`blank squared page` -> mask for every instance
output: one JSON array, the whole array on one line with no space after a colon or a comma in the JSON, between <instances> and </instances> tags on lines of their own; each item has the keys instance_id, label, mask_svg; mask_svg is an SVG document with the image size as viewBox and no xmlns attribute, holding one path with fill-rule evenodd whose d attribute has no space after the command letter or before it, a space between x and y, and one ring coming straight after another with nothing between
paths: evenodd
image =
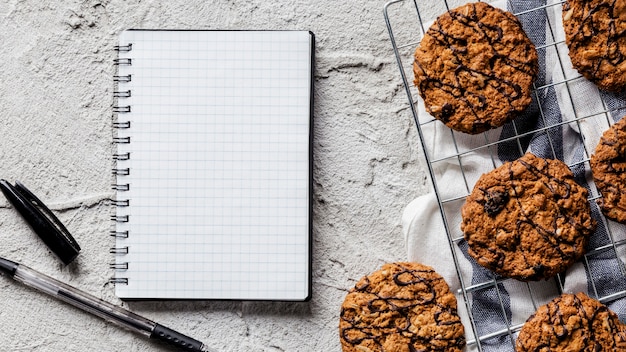
<instances>
[{"instance_id":1,"label":"blank squared page","mask_svg":"<svg viewBox=\"0 0 626 352\"><path fill-rule=\"evenodd\" d=\"M132 44L131 50L119 54L119 59L130 58L132 63L119 65L119 76L130 76L130 82L118 82L118 91L130 91L130 97L118 98L118 106L129 106L130 112L118 114L118 121L129 121L131 127L117 130L118 138L130 137L130 142L117 144L117 154L129 153L128 160L118 160L116 169L128 169L128 174L117 175L117 185L128 185L127 190L118 191L117 201L129 199L128 206L118 206L116 216L129 221L116 223L118 234L127 231L129 237L118 237L115 246L123 251L115 257L119 267L115 277L128 278L128 284L116 284L116 293L120 298L139 299L230 299L253 300L306 300L310 294L310 155L312 34L304 31L186 31L130 30L120 34L120 46Z\"/></svg>"}]
</instances>

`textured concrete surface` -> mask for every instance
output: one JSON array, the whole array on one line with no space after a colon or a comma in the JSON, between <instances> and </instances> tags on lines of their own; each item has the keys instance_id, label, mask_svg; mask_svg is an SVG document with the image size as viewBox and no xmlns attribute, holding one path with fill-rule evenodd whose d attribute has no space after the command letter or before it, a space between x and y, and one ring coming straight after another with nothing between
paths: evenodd
<instances>
[{"instance_id":1,"label":"textured concrete surface","mask_svg":"<svg viewBox=\"0 0 626 352\"><path fill-rule=\"evenodd\" d=\"M0 178L22 181L52 207L83 247L80 257L67 268L61 265L4 199L0 197L0 255L20 262L203 341L222 351L341 351L337 330L339 307L348 289L363 275L388 262L407 258L400 226L401 211L408 202L428 189L424 168L419 160L419 146L383 18L383 1L339 2L333 0L161 1L3 0L0 5ZM293 29L314 31L317 41L315 76L313 298L308 303L203 302L120 302L106 280L110 277L108 248L114 244L109 236L112 192L111 149L113 50L119 31L129 28L212 29ZM0 351L168 351L168 348L121 329L0 276Z\"/></svg>"}]
</instances>

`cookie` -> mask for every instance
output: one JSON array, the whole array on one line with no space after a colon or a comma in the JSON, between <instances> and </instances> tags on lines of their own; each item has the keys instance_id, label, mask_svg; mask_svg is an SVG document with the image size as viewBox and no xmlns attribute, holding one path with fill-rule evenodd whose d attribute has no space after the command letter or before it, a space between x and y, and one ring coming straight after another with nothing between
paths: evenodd
<instances>
[{"instance_id":1,"label":"cookie","mask_svg":"<svg viewBox=\"0 0 626 352\"><path fill-rule=\"evenodd\" d=\"M597 202L604 214L609 218L622 223L626 223L626 196L622 197L626 192L626 117L622 119L610 127L602 136L590 160L591 168L595 184L602 196Z\"/></svg>"},{"instance_id":2,"label":"cookie","mask_svg":"<svg viewBox=\"0 0 626 352\"><path fill-rule=\"evenodd\" d=\"M540 307L526 322L523 326L516 341L516 352L535 351L550 351L554 352L565 351L626 351L626 326L621 323L616 314L608 309L605 305L583 293L576 294L563 294L547 304Z\"/></svg>"},{"instance_id":3,"label":"cookie","mask_svg":"<svg viewBox=\"0 0 626 352\"><path fill-rule=\"evenodd\" d=\"M532 281L551 277L563 271L583 255L590 235L595 230L595 222L591 216L587 190L575 182L573 175L566 164L558 160L543 159L527 152L524 156L512 162L508 162L480 177L461 209L462 215L461 229L469 246L468 253L481 265L502 276L514 278L523 281Z\"/></svg>"},{"instance_id":4,"label":"cookie","mask_svg":"<svg viewBox=\"0 0 626 352\"><path fill-rule=\"evenodd\" d=\"M626 87L626 0L567 0L563 5L562 13L563 23L570 58L574 67L586 78L594 83L601 89L611 91L619 91Z\"/></svg>"},{"instance_id":5,"label":"cookie","mask_svg":"<svg viewBox=\"0 0 626 352\"><path fill-rule=\"evenodd\" d=\"M622 223L626 223L626 119L622 118L602 134L600 141L591 157L590 163L594 181L602 197L597 200L598 205L606 217Z\"/></svg>"},{"instance_id":6,"label":"cookie","mask_svg":"<svg viewBox=\"0 0 626 352\"><path fill-rule=\"evenodd\" d=\"M362 352L461 351L465 343L464 328L457 313L457 304L455 296L451 293L445 280L430 267L418 263L403 262L385 264L381 269L361 279L348 293L341 307L339 330L343 352Z\"/></svg>"},{"instance_id":7,"label":"cookie","mask_svg":"<svg viewBox=\"0 0 626 352\"><path fill-rule=\"evenodd\" d=\"M539 69L537 52L533 44L524 32L518 19L510 13L493 7L483 2L467 4L449 11L437 18L425 34L415 51L413 67L415 83L429 113L452 129L471 134L476 134L502 125L519 115L532 102L531 89Z\"/></svg>"}]
</instances>

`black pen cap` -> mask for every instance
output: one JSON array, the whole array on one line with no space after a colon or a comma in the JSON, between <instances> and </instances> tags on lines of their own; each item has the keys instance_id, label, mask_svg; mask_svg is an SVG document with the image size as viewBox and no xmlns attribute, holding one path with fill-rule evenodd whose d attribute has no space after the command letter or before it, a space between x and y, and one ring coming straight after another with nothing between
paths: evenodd
<instances>
[{"instance_id":1,"label":"black pen cap","mask_svg":"<svg viewBox=\"0 0 626 352\"><path fill-rule=\"evenodd\" d=\"M63 263L67 265L73 261L79 253L80 247L76 241L59 219L53 214L47 206L21 183L17 180L14 187L7 181L1 178L0 183L0 188L9 201L21 215L34 231L50 249L54 253L59 257Z\"/></svg>"}]
</instances>

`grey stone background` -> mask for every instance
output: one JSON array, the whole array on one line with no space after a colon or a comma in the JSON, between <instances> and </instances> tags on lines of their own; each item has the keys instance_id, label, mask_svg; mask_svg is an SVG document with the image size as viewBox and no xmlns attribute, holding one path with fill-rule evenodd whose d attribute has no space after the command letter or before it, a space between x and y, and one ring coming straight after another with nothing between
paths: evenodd
<instances>
[{"instance_id":1,"label":"grey stone background","mask_svg":"<svg viewBox=\"0 0 626 352\"><path fill-rule=\"evenodd\" d=\"M405 205L416 196L427 192L429 183L420 158L420 148L383 17L383 1L288 0L210 1L107 0L67 1L1 0L0 13L0 178L21 181L50 205L83 247L80 256L69 267L62 266L5 200L0 196L0 256L15 260L207 343L220 351L341 351L337 329L339 309L346 292L360 277L380 267L384 262L404 260L406 256L400 218ZM109 248L114 241L109 237L112 193L111 152L114 59L118 33L127 28L206 29L280 29L311 30L316 34L314 152L313 299L305 303L199 301L123 302L117 299L107 279L111 276ZM0 277L0 351L170 351L167 347L138 336L18 284L5 277Z\"/></svg>"}]
</instances>

